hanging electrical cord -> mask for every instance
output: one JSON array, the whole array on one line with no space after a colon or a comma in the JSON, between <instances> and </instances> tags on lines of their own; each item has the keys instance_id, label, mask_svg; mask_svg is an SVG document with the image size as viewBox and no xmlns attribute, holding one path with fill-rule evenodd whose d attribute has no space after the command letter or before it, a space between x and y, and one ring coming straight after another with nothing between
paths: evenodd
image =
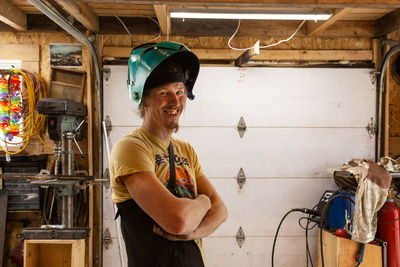
<instances>
[{"instance_id":1,"label":"hanging electrical cord","mask_svg":"<svg viewBox=\"0 0 400 267\"><path fill-rule=\"evenodd\" d=\"M308 267L309 260L312 267L314 266L313 263L309 246L308 241L308 231L313 230L318 224L320 234L319 236L321 261L322 267L324 267L323 240L322 229L329 229L329 224L328 222L329 218L330 206L336 198L342 198L346 200L346 206L351 218L353 217L351 210L355 203L353 199L349 196L354 192L351 191L343 190L341 194L337 192L332 195L332 191L326 191L318 204L317 204L311 209L301 208L293 209L286 213L281 220L278 226L274 239L272 248L271 263L271 267L274 267L274 257L276 241L279 233L280 228L283 222L288 215L293 212L302 212L308 214L308 217L300 217L298 222L300 227L305 230L306 244L306 261L307 267ZM301 224L301 220L307 220L306 227ZM327 193L331 194L328 199ZM310 225L311 223L315 223L311 226Z\"/></svg>"},{"instance_id":2,"label":"hanging electrical cord","mask_svg":"<svg viewBox=\"0 0 400 267\"><path fill-rule=\"evenodd\" d=\"M23 151L28 145L32 137L36 135L43 144L51 151L53 151L51 147L43 140L40 134L45 124L45 116L37 113L35 109L37 103L41 98L46 96L47 88L45 81L39 76L22 69L21 70L11 69L9 75L13 74L23 76L23 86L25 90L23 90L21 95L22 99L22 108L21 112L22 118L22 124L23 126L18 136L23 140L19 142L11 142L6 139L8 138L0 138L0 140L6 145L4 147L0 145L0 149L7 154L15 155ZM9 145L21 145L20 149L14 152L8 151L7 146Z\"/></svg>"},{"instance_id":3,"label":"hanging electrical cord","mask_svg":"<svg viewBox=\"0 0 400 267\"><path fill-rule=\"evenodd\" d=\"M314 224L314 226L310 228L309 229L310 220L307 220L307 224L305 230L306 246L306 259L307 267L308 267L308 262L310 261L312 267L314 266L313 263L310 250L309 248L308 237L308 231L314 228L316 224ZM311 216L307 217L310 218L310 217Z\"/></svg>"},{"instance_id":4,"label":"hanging electrical cord","mask_svg":"<svg viewBox=\"0 0 400 267\"><path fill-rule=\"evenodd\" d=\"M305 230L306 246L306 267L310 266L308 264L310 261L312 267L314 266L313 263L310 250L309 248L308 237L308 231L313 229L317 226L320 221L320 220L313 217L309 214L308 217L300 217L298 223L301 228ZM302 219L303 220L307 220L307 223L305 227L301 224ZM311 209L314 210L317 208L318 204ZM314 223L310 228L310 223L312 222Z\"/></svg>"},{"instance_id":5,"label":"hanging electrical cord","mask_svg":"<svg viewBox=\"0 0 400 267\"><path fill-rule=\"evenodd\" d=\"M123 26L129 35L131 39L131 42L135 41L138 42L150 42L156 40L160 37L162 33L161 26L160 26L158 21L153 18L149 17L146 16L145 18L152 20L158 27L159 31L158 36L154 38L149 40L139 40L133 39L133 36L129 30L126 25L119 17L120 16L114 15L114 17L116 17Z\"/></svg>"},{"instance_id":6,"label":"hanging electrical cord","mask_svg":"<svg viewBox=\"0 0 400 267\"><path fill-rule=\"evenodd\" d=\"M293 38L297 33L306 21L304 19L304 22L303 20L295 31L289 38L281 40L275 43L263 46L259 46L260 50L262 48L266 48L279 45L280 44L284 42L287 42ZM230 38L228 41L228 46L233 50L249 50L253 48L255 48L255 46L253 46L246 48L236 48L231 46L231 41L237 33L240 27L240 23L241 21L239 18L238 23L238 25L234 33Z\"/></svg>"},{"instance_id":7,"label":"hanging electrical cord","mask_svg":"<svg viewBox=\"0 0 400 267\"><path fill-rule=\"evenodd\" d=\"M286 213L281 220L276 231L274 239L272 248L271 263L271 267L274 267L274 258L276 241L279 233L280 228L283 222L288 215L293 212L302 212L311 215L318 216L318 212L316 210L303 208L295 208Z\"/></svg>"}]
</instances>

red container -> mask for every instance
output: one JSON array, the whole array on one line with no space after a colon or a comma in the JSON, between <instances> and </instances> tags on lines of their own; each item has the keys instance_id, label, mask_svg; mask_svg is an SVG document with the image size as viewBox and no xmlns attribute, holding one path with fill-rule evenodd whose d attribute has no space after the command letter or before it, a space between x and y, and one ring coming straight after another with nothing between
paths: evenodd
<instances>
[{"instance_id":1,"label":"red container","mask_svg":"<svg viewBox=\"0 0 400 267\"><path fill-rule=\"evenodd\" d=\"M388 198L384 205L378 213L379 221L379 235L380 239L387 242L387 259L388 267L400 267L400 208L396 204L392 198Z\"/></svg>"}]
</instances>

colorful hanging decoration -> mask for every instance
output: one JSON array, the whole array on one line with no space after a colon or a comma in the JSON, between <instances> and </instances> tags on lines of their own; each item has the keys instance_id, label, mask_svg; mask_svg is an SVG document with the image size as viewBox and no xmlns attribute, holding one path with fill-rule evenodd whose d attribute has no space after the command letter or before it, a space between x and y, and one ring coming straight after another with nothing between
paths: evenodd
<instances>
[{"instance_id":1,"label":"colorful hanging decoration","mask_svg":"<svg viewBox=\"0 0 400 267\"><path fill-rule=\"evenodd\" d=\"M12 137L15 136L19 135L19 131L21 124L21 109L22 105L21 88L21 80L19 75L13 75L10 77L9 88L10 110L9 109L10 119L10 133Z\"/></svg>"},{"instance_id":2,"label":"colorful hanging decoration","mask_svg":"<svg viewBox=\"0 0 400 267\"><path fill-rule=\"evenodd\" d=\"M8 141L12 141L14 136L18 136L21 124L21 109L22 105L21 88L21 79L19 75L9 75L7 80L7 76L0 76L0 129L3 134L4 138Z\"/></svg>"},{"instance_id":3,"label":"colorful hanging decoration","mask_svg":"<svg viewBox=\"0 0 400 267\"><path fill-rule=\"evenodd\" d=\"M9 125L9 97L8 90L9 92L8 85L8 81L7 76L0 76L0 129L4 136L4 138L8 137L10 128Z\"/></svg>"},{"instance_id":4,"label":"colorful hanging decoration","mask_svg":"<svg viewBox=\"0 0 400 267\"><path fill-rule=\"evenodd\" d=\"M36 112L35 108L37 103L42 97L46 97L47 85L43 78L36 74L25 70L10 69L6 70L0 69L0 151L6 152L6 158L10 155L15 155L22 152L28 145L32 137L36 137L52 152L52 148L41 138L41 133L45 125L45 116Z\"/></svg>"}]
</instances>

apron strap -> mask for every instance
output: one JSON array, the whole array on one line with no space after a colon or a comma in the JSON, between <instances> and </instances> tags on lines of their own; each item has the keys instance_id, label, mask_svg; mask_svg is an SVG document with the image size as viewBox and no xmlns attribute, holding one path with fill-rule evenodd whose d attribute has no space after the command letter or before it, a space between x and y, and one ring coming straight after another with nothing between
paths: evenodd
<instances>
[{"instance_id":1,"label":"apron strap","mask_svg":"<svg viewBox=\"0 0 400 267\"><path fill-rule=\"evenodd\" d=\"M169 181L167 185L167 189L173 194L176 195L175 185L176 181L175 164L175 157L173 149L172 143L170 143L168 148L169 158L169 164L170 170Z\"/></svg>"}]
</instances>

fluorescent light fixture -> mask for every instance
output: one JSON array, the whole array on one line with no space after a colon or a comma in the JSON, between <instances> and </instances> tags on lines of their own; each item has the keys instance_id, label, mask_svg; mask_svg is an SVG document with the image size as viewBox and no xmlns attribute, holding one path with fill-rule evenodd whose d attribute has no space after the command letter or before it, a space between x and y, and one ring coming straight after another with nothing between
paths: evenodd
<instances>
[{"instance_id":1,"label":"fluorescent light fixture","mask_svg":"<svg viewBox=\"0 0 400 267\"><path fill-rule=\"evenodd\" d=\"M331 14L325 14L313 12L293 12L282 10L270 10L272 11L266 10L264 14L259 11L243 10L233 10L229 11L225 10L214 10L206 9L208 10L192 9L170 9L170 18L185 18L208 19L232 19L255 20L326 20L330 18Z\"/></svg>"}]
</instances>

